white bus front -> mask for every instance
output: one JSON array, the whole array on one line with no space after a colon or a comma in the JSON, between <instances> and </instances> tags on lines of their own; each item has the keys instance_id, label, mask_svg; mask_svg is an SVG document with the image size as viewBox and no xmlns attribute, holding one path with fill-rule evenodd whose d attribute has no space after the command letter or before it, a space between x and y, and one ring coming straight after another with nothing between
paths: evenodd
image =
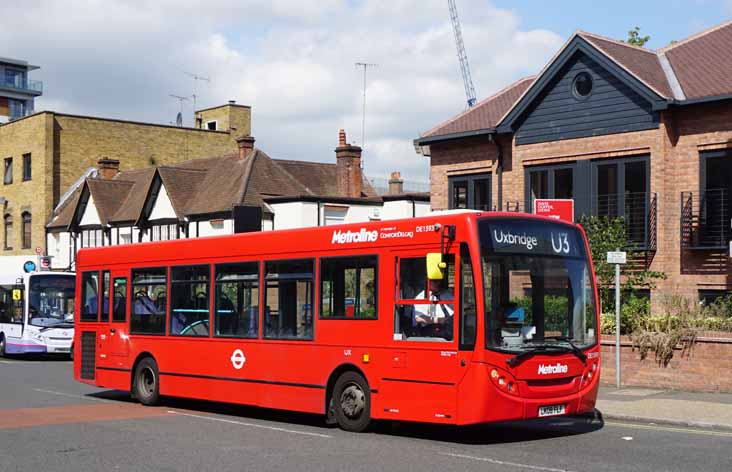
<instances>
[{"instance_id":1,"label":"white bus front","mask_svg":"<svg viewBox=\"0 0 732 472\"><path fill-rule=\"evenodd\" d=\"M73 315L75 290L75 274L69 273L40 272L22 275L14 280L0 280L0 356L7 354L52 353L63 353L70 354L74 333Z\"/></svg>"}]
</instances>

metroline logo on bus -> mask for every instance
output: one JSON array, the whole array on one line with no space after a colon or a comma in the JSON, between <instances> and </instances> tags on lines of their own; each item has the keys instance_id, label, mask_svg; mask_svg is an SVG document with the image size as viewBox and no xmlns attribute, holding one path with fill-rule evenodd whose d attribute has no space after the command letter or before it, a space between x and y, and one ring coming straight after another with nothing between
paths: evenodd
<instances>
[{"instance_id":1,"label":"metroline logo on bus","mask_svg":"<svg viewBox=\"0 0 732 472\"><path fill-rule=\"evenodd\" d=\"M558 374L564 374L568 372L568 365L559 363L553 365L549 364L547 365L543 364L539 364L537 374L543 375Z\"/></svg>"},{"instance_id":2,"label":"metroline logo on bus","mask_svg":"<svg viewBox=\"0 0 732 472\"><path fill-rule=\"evenodd\" d=\"M375 242L379 239L408 238L411 239L414 235L414 231L397 231L395 227L381 228L383 229L368 231L365 227L357 231L345 230L336 230L332 233L331 244L363 243L368 242Z\"/></svg>"}]
</instances>

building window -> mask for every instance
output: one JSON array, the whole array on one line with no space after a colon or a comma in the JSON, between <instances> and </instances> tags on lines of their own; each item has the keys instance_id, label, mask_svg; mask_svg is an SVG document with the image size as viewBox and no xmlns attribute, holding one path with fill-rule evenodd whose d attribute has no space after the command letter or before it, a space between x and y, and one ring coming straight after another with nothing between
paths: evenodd
<instances>
[{"instance_id":1,"label":"building window","mask_svg":"<svg viewBox=\"0 0 732 472\"><path fill-rule=\"evenodd\" d=\"M130 333L147 334L165 334L165 317L167 306L167 268L162 268L132 269L132 289L133 299L131 307L130 328Z\"/></svg>"},{"instance_id":2,"label":"building window","mask_svg":"<svg viewBox=\"0 0 732 472\"><path fill-rule=\"evenodd\" d=\"M183 266L171 268L171 287L170 294L171 300L170 323L170 335L208 336L209 330L209 317L210 311L209 306L210 266Z\"/></svg>"},{"instance_id":3,"label":"building window","mask_svg":"<svg viewBox=\"0 0 732 472\"><path fill-rule=\"evenodd\" d=\"M12 161L13 161L12 157L11 157L4 159L4 184L11 184L13 181L13 174Z\"/></svg>"},{"instance_id":4,"label":"building window","mask_svg":"<svg viewBox=\"0 0 732 472\"><path fill-rule=\"evenodd\" d=\"M30 181L32 177L31 153L27 153L22 156L23 164L23 181Z\"/></svg>"},{"instance_id":5,"label":"building window","mask_svg":"<svg viewBox=\"0 0 732 472\"><path fill-rule=\"evenodd\" d=\"M580 72L574 77L572 87L572 91L573 95L576 99L581 100L585 99L591 94L593 86L593 82L592 77L588 72Z\"/></svg>"},{"instance_id":6,"label":"building window","mask_svg":"<svg viewBox=\"0 0 732 472\"><path fill-rule=\"evenodd\" d=\"M211 121L208 121L206 124L206 129L209 130L217 130L217 121L215 120Z\"/></svg>"},{"instance_id":7,"label":"building window","mask_svg":"<svg viewBox=\"0 0 732 472\"><path fill-rule=\"evenodd\" d=\"M327 205L324 208L324 214L323 214L325 226L343 224L345 223L346 216L348 211L348 207L344 207Z\"/></svg>"},{"instance_id":8,"label":"building window","mask_svg":"<svg viewBox=\"0 0 732 472\"><path fill-rule=\"evenodd\" d=\"M526 198L527 212L534 213L534 203L536 199L572 199L575 197L574 184L574 175L575 173L574 164L571 165L531 168L526 169Z\"/></svg>"},{"instance_id":9,"label":"building window","mask_svg":"<svg viewBox=\"0 0 732 472\"><path fill-rule=\"evenodd\" d=\"M175 223L171 224L163 224L153 225L151 228L152 241L161 241L174 240L179 239L180 235L178 225Z\"/></svg>"},{"instance_id":10,"label":"building window","mask_svg":"<svg viewBox=\"0 0 732 472\"><path fill-rule=\"evenodd\" d=\"M13 222L12 221L12 217L9 213L4 216L4 249L11 250L13 246L12 233Z\"/></svg>"},{"instance_id":11,"label":"building window","mask_svg":"<svg viewBox=\"0 0 732 472\"><path fill-rule=\"evenodd\" d=\"M314 264L313 260L286 260L265 262L265 270L264 321L265 325L264 338L287 339L313 339L313 306Z\"/></svg>"},{"instance_id":12,"label":"building window","mask_svg":"<svg viewBox=\"0 0 732 472\"><path fill-rule=\"evenodd\" d=\"M215 336L256 338L258 334L259 304L259 262L246 262L242 263L221 264L216 266L215 285Z\"/></svg>"},{"instance_id":13,"label":"building window","mask_svg":"<svg viewBox=\"0 0 732 472\"><path fill-rule=\"evenodd\" d=\"M22 212L22 249L27 249L31 248L31 234L32 218L30 212Z\"/></svg>"},{"instance_id":14,"label":"building window","mask_svg":"<svg viewBox=\"0 0 732 472\"><path fill-rule=\"evenodd\" d=\"M104 244L103 237L103 229L86 229L81 231L81 241L80 248L91 248L105 245Z\"/></svg>"},{"instance_id":15,"label":"building window","mask_svg":"<svg viewBox=\"0 0 732 472\"><path fill-rule=\"evenodd\" d=\"M452 176L448 177L449 209L472 209L484 211L491 210L491 174L472 174L468 175Z\"/></svg>"},{"instance_id":16,"label":"building window","mask_svg":"<svg viewBox=\"0 0 732 472\"><path fill-rule=\"evenodd\" d=\"M355 257L333 258L321 259L320 318L367 319L377 319L377 256L359 256Z\"/></svg>"}]
</instances>

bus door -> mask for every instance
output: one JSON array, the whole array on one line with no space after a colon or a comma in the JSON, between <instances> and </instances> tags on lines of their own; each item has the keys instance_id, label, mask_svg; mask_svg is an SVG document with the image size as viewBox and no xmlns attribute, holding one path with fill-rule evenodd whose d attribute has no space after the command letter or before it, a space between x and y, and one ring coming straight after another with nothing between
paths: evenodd
<instances>
[{"instance_id":1,"label":"bus door","mask_svg":"<svg viewBox=\"0 0 732 472\"><path fill-rule=\"evenodd\" d=\"M6 350L7 348L7 338L21 338L23 330L23 318L25 294L24 285L20 284L14 285L6 285L0 286L0 330L6 338Z\"/></svg>"},{"instance_id":2,"label":"bus door","mask_svg":"<svg viewBox=\"0 0 732 472\"><path fill-rule=\"evenodd\" d=\"M126 357L129 352L129 340L127 327L128 273L124 271L102 271L102 297L103 303L100 321L101 326L100 339L100 351L113 363L118 364L119 360L114 357Z\"/></svg>"},{"instance_id":3,"label":"bus door","mask_svg":"<svg viewBox=\"0 0 732 472\"><path fill-rule=\"evenodd\" d=\"M458 244L442 256L446 266L443 279L438 281L427 281L426 254L430 252L441 252L439 247L406 252L393 252L395 280L394 301L394 327L390 367L385 373L382 384L386 394L385 410L399 412L399 418L422 421L438 421L442 418L447 421L456 415L456 387L466 372L473 350L461 350L459 345L460 333L459 299L460 295L460 254Z\"/></svg>"}]
</instances>

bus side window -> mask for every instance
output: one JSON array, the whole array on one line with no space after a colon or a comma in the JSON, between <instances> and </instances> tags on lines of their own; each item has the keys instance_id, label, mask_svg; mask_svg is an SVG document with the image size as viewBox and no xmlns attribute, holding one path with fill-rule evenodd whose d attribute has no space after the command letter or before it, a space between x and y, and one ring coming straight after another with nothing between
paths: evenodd
<instances>
[{"instance_id":1,"label":"bus side window","mask_svg":"<svg viewBox=\"0 0 732 472\"><path fill-rule=\"evenodd\" d=\"M109 321L110 291L110 272L105 270L103 273L102 281L103 287L103 294L102 301L103 299L100 321L105 322Z\"/></svg>"},{"instance_id":2,"label":"bus side window","mask_svg":"<svg viewBox=\"0 0 732 472\"><path fill-rule=\"evenodd\" d=\"M132 295L130 325L130 332L142 334L165 334L165 320L167 303L166 299L167 283L167 268L132 269Z\"/></svg>"},{"instance_id":3,"label":"bus side window","mask_svg":"<svg viewBox=\"0 0 732 472\"><path fill-rule=\"evenodd\" d=\"M460 349L467 350L472 350L475 345L477 324L477 314L475 284L475 280L468 246L465 242L460 244L460 297L460 314L461 318L460 323Z\"/></svg>"},{"instance_id":4,"label":"bus side window","mask_svg":"<svg viewBox=\"0 0 732 472\"><path fill-rule=\"evenodd\" d=\"M445 276L442 280L428 282L427 278L425 256L399 259L399 299L395 305L395 324L394 339L401 340L407 339L433 341L452 341L454 329L454 304L455 260L454 255L448 254L443 258L446 263Z\"/></svg>"},{"instance_id":5,"label":"bus side window","mask_svg":"<svg viewBox=\"0 0 732 472\"><path fill-rule=\"evenodd\" d=\"M264 337L272 339L313 339L313 310L314 261L310 259L298 260L272 261L265 262L265 284Z\"/></svg>"},{"instance_id":6,"label":"bus side window","mask_svg":"<svg viewBox=\"0 0 732 472\"><path fill-rule=\"evenodd\" d=\"M113 293L112 297L113 309L113 322L125 322L126 320L127 283L127 277L122 277L120 278L114 278L113 283Z\"/></svg>"},{"instance_id":7,"label":"bus side window","mask_svg":"<svg viewBox=\"0 0 732 472\"><path fill-rule=\"evenodd\" d=\"M98 321L98 314L99 276L99 271L93 271L91 272L82 272L82 288L81 301L80 320L89 322L92 321Z\"/></svg>"},{"instance_id":8,"label":"bus side window","mask_svg":"<svg viewBox=\"0 0 732 472\"><path fill-rule=\"evenodd\" d=\"M357 256L351 257L325 258L321 259L320 277L321 281L320 300L320 319L377 319L376 299L377 295L377 256Z\"/></svg>"},{"instance_id":9,"label":"bus side window","mask_svg":"<svg viewBox=\"0 0 732 472\"><path fill-rule=\"evenodd\" d=\"M259 262L243 262L237 263L217 264L215 270L215 301L214 336L253 338L258 338L259 304Z\"/></svg>"}]
</instances>

